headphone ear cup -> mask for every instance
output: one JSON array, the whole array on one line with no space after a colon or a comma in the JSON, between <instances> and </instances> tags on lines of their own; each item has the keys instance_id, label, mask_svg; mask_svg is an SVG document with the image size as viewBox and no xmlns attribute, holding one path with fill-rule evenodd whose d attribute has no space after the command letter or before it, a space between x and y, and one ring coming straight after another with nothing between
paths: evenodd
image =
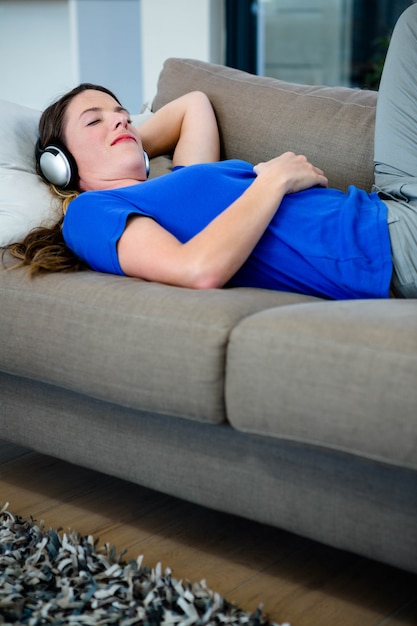
<instances>
[{"instance_id":1,"label":"headphone ear cup","mask_svg":"<svg viewBox=\"0 0 417 626\"><path fill-rule=\"evenodd\" d=\"M39 171L44 178L50 183L64 189L70 188L77 189L78 177L78 171L75 161L70 153L61 145L57 143L49 145L42 149L38 140L36 147L36 157Z\"/></svg>"},{"instance_id":2,"label":"headphone ear cup","mask_svg":"<svg viewBox=\"0 0 417 626\"><path fill-rule=\"evenodd\" d=\"M147 179L149 177L150 169L150 162L149 157L146 151L144 149L143 152L145 164L146 174Z\"/></svg>"}]
</instances>

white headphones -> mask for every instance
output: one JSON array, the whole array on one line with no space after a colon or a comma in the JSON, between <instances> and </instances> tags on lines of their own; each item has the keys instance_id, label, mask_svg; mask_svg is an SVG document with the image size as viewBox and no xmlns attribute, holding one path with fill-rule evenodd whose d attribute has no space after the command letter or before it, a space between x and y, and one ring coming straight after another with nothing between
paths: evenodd
<instances>
[{"instance_id":1,"label":"white headphones","mask_svg":"<svg viewBox=\"0 0 417 626\"><path fill-rule=\"evenodd\" d=\"M39 138L35 148L35 156L39 172L44 178L48 182L62 189L71 189L76 190L78 185L78 169L75 160L67 149L59 142L55 142L41 149ZM143 151L146 173L146 177L149 177L150 165L149 158L147 152Z\"/></svg>"}]
</instances>

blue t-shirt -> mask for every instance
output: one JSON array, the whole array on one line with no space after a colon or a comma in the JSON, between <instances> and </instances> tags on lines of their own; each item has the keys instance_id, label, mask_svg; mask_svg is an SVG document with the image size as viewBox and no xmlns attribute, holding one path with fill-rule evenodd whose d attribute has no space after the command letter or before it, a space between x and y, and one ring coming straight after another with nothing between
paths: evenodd
<instances>
[{"instance_id":1,"label":"blue t-shirt","mask_svg":"<svg viewBox=\"0 0 417 626\"><path fill-rule=\"evenodd\" d=\"M268 227L248 259L230 281L229 286L250 286L304 293L315 296L337 299L388 297L392 270L390 243L387 222L387 210L376 194L370 194L351 186L348 193L330 189L317 188L286 195ZM117 256L117 243L125 228L128 217L133 214L150 216L183 243L193 237L243 193L256 177L251 164L237 160L175 168L170 174L135 185L112 190L84 192L69 205L64 221L63 235L68 247L94 270L123 275Z\"/></svg>"}]
</instances>

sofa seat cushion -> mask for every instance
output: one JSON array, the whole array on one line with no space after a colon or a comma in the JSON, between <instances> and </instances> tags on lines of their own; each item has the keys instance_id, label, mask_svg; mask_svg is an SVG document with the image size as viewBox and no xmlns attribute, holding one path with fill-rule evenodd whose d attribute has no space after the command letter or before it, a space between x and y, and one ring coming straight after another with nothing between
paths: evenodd
<instances>
[{"instance_id":1,"label":"sofa seat cushion","mask_svg":"<svg viewBox=\"0 0 417 626\"><path fill-rule=\"evenodd\" d=\"M169 101L189 91L200 90L208 95L214 107L219 126L225 158L239 158L255 163L272 158L288 150L304 154L316 165L322 168L328 177L330 186L344 190L352 184L369 191L373 183L373 149L375 112L377 93L373 91L347 88L294 84L272 78L252 75L232 68L189 59L173 59L166 60L158 81L158 91L152 106L155 111Z\"/></svg>"},{"instance_id":2,"label":"sofa seat cushion","mask_svg":"<svg viewBox=\"0 0 417 626\"><path fill-rule=\"evenodd\" d=\"M236 429L269 437L319 445L408 468L417 469L417 306L416 301L392 300L387 302L371 301L321 302L265 311L243 320L232 332L228 351L227 368L226 403L229 421Z\"/></svg>"},{"instance_id":3,"label":"sofa seat cushion","mask_svg":"<svg viewBox=\"0 0 417 626\"><path fill-rule=\"evenodd\" d=\"M87 271L74 274L52 274L30 280L24 270L0 271L0 296L2 311L2 323L0 327L0 367L2 371L63 387L67 389L128 407L216 423L224 421L224 375L226 347L231 330L243 317L266 308L312 300L303 296L248 289L196 291Z\"/></svg>"}]
</instances>

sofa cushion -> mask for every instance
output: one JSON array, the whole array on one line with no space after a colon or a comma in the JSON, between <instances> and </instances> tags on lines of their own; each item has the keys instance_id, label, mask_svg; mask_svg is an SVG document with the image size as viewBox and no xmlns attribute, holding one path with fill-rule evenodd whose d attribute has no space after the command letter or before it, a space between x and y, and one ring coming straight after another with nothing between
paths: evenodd
<instances>
[{"instance_id":1,"label":"sofa cushion","mask_svg":"<svg viewBox=\"0 0 417 626\"><path fill-rule=\"evenodd\" d=\"M305 154L310 160L325 171L331 186L344 190L351 184L369 191L373 183L373 147L376 92L342 87L308 86L289 83L272 78L256 76L231 68L189 59L168 59L165 63L158 82L158 91L152 106L155 111L169 101L189 91L200 90L208 95L214 107L220 128L225 158L241 158L254 163L274 157L287 150Z\"/></svg>"},{"instance_id":2,"label":"sofa cushion","mask_svg":"<svg viewBox=\"0 0 417 626\"><path fill-rule=\"evenodd\" d=\"M224 402L225 353L230 332L234 325L244 317L264 308L313 300L303 296L245 289L200 291L177 288L128 278L87 271L71 274L51 274L30 280L24 270L0 271L0 295L2 315L0 330L0 369L5 372L45 382L123 406L216 423L225 420Z\"/></svg>"},{"instance_id":3,"label":"sofa cushion","mask_svg":"<svg viewBox=\"0 0 417 626\"><path fill-rule=\"evenodd\" d=\"M322 302L264 311L242 320L232 332L228 351L226 397L228 419L234 427L240 430L278 439L285 439L327 447L417 470L416 424L417 408L417 320L415 301L374 301Z\"/></svg>"}]
</instances>

